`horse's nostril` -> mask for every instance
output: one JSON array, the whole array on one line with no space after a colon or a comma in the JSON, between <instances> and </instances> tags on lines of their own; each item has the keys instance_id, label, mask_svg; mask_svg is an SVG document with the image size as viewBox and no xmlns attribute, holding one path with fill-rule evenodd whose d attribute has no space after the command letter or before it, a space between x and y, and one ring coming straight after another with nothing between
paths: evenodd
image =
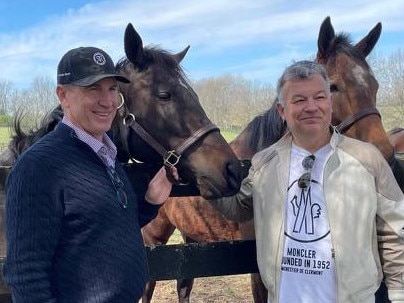
<instances>
[{"instance_id":1,"label":"horse's nostril","mask_svg":"<svg viewBox=\"0 0 404 303\"><path fill-rule=\"evenodd\" d=\"M234 191L234 190L238 191L241 185L241 182L243 178L242 169L240 162L237 160L230 160L227 166L228 182L228 186L230 191Z\"/></svg>"},{"instance_id":2,"label":"horse's nostril","mask_svg":"<svg viewBox=\"0 0 404 303\"><path fill-rule=\"evenodd\" d=\"M247 159L242 159L241 161L240 159L240 163L242 172L242 178L244 179L248 175L250 167L251 167L251 160Z\"/></svg>"}]
</instances>

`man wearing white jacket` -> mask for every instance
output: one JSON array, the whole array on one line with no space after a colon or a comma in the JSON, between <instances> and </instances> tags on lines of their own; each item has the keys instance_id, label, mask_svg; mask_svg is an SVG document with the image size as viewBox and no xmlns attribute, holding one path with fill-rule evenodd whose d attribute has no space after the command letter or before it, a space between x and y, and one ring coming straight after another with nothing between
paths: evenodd
<instances>
[{"instance_id":1,"label":"man wearing white jacket","mask_svg":"<svg viewBox=\"0 0 404 303\"><path fill-rule=\"evenodd\" d=\"M293 64L285 70L278 83L278 100L277 109L287 125L288 132L280 141L255 155L252 160L252 166L237 195L209 201L228 218L239 221L247 220L254 217L257 246L257 260L262 279L268 290L268 303L359 303L374 303L376 292L384 276L391 302L404 302L404 197L386 161L373 145L341 135L331 125L332 101L327 74L322 66L310 61L301 61Z\"/></svg>"}]
</instances>

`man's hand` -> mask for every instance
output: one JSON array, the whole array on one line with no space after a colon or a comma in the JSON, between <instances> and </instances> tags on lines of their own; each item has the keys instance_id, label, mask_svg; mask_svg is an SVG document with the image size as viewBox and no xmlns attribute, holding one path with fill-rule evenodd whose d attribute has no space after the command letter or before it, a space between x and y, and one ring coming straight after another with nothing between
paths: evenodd
<instances>
[{"instance_id":1,"label":"man's hand","mask_svg":"<svg viewBox=\"0 0 404 303\"><path fill-rule=\"evenodd\" d=\"M169 196L171 192L172 188L172 184L168 178L166 172L166 168L162 167L156 174L150 182L146 193L145 198L149 203L157 205L164 203ZM179 179L178 170L174 167L169 168L171 173L174 180L178 181Z\"/></svg>"}]
</instances>

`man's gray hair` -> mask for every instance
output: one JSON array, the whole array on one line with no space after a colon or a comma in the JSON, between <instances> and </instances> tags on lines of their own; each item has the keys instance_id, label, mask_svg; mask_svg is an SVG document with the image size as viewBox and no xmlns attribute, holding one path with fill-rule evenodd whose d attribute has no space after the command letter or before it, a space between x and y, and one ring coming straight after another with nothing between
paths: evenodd
<instances>
[{"instance_id":1,"label":"man's gray hair","mask_svg":"<svg viewBox=\"0 0 404 303\"><path fill-rule=\"evenodd\" d=\"M325 68L321 64L311 61L303 60L305 61L298 61L294 63L285 69L282 75L279 79L277 85L277 102L283 104L284 102L282 93L282 89L286 81L291 80L302 80L307 79L315 75L319 75L325 80L326 88L326 92L328 96L330 93L330 88L329 79L326 72Z\"/></svg>"}]
</instances>

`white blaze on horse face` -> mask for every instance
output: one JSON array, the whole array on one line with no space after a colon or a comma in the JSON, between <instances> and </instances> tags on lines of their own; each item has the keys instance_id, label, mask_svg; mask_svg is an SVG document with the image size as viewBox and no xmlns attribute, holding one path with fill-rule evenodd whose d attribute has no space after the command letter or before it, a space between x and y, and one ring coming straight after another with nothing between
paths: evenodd
<instances>
[{"instance_id":1,"label":"white blaze on horse face","mask_svg":"<svg viewBox=\"0 0 404 303\"><path fill-rule=\"evenodd\" d=\"M368 88L368 84L364 76L366 72L361 66L358 65L354 67L352 71L354 76L354 77L359 85L364 86L364 87Z\"/></svg>"}]
</instances>

